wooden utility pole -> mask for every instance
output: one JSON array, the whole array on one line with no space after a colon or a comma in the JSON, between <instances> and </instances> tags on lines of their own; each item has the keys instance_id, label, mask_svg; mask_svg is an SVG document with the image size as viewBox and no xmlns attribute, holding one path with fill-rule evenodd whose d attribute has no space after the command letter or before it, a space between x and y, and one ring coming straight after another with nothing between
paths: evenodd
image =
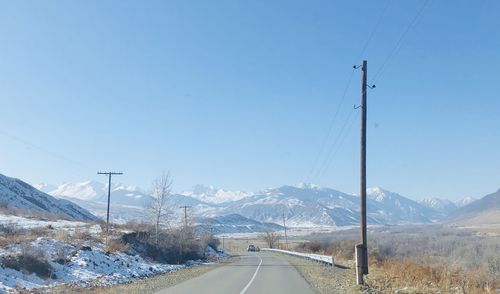
<instances>
[{"instance_id":1,"label":"wooden utility pole","mask_svg":"<svg viewBox=\"0 0 500 294\"><path fill-rule=\"evenodd\" d=\"M182 231L181 229L181 240L179 250L180 248L180 258L182 262L183 256L184 246L184 242L186 242L187 238L187 230L188 226L187 209L193 206L183 205L185 206L180 206L180 208L184 209L184 227Z\"/></svg>"},{"instance_id":2,"label":"wooden utility pole","mask_svg":"<svg viewBox=\"0 0 500 294\"><path fill-rule=\"evenodd\" d=\"M283 218L284 234L285 238L286 250L289 250L288 245L287 232L286 227L285 212L283 212Z\"/></svg>"},{"instance_id":3,"label":"wooden utility pole","mask_svg":"<svg viewBox=\"0 0 500 294\"><path fill-rule=\"evenodd\" d=\"M361 97L361 132L360 177L360 215L361 237L362 243L356 245L356 266L357 284L364 284L363 275L368 274L368 262L367 241L366 194L366 133L367 111L367 61L364 59L362 66Z\"/></svg>"},{"instance_id":4,"label":"wooden utility pole","mask_svg":"<svg viewBox=\"0 0 500 294\"><path fill-rule=\"evenodd\" d=\"M181 206L179 207L184 209L184 228L187 228L188 225L186 224L188 223L187 220L187 209L192 207L193 206L189 206L185 205L186 206Z\"/></svg>"},{"instance_id":5,"label":"wooden utility pole","mask_svg":"<svg viewBox=\"0 0 500 294\"><path fill-rule=\"evenodd\" d=\"M106 228L106 246L109 233L109 219L110 203L111 183L111 179L112 175L123 175L123 173L121 172L97 172L97 174L102 175L107 175L108 177L108 189L107 208Z\"/></svg>"}]
</instances>

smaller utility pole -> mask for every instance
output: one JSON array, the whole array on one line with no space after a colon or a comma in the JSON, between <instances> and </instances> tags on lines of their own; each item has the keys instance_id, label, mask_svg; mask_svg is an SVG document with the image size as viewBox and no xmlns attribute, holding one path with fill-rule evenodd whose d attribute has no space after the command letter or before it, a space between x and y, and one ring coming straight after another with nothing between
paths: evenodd
<instances>
[{"instance_id":1,"label":"smaller utility pole","mask_svg":"<svg viewBox=\"0 0 500 294\"><path fill-rule=\"evenodd\" d=\"M180 245L180 257L182 262L183 256L184 246L184 242L186 242L187 236L186 237L188 224L187 217L187 209L191 207L192 206L185 205L184 206L180 206L180 208L184 209L184 228L181 232L181 240L182 238Z\"/></svg>"},{"instance_id":2,"label":"smaller utility pole","mask_svg":"<svg viewBox=\"0 0 500 294\"><path fill-rule=\"evenodd\" d=\"M185 205L186 206L181 206L179 207L184 209L184 227L187 228L187 209L192 207L193 206L189 206Z\"/></svg>"},{"instance_id":3,"label":"smaller utility pole","mask_svg":"<svg viewBox=\"0 0 500 294\"><path fill-rule=\"evenodd\" d=\"M283 212L283 218L284 234L285 238L286 250L289 250L288 246L287 233L286 227L285 212Z\"/></svg>"},{"instance_id":4,"label":"smaller utility pole","mask_svg":"<svg viewBox=\"0 0 500 294\"><path fill-rule=\"evenodd\" d=\"M102 175L107 175L108 177L108 189L107 208L106 228L106 246L109 233L109 219L110 203L111 183L111 179L112 175L123 175L123 173L121 172L97 172L97 174Z\"/></svg>"}]
</instances>

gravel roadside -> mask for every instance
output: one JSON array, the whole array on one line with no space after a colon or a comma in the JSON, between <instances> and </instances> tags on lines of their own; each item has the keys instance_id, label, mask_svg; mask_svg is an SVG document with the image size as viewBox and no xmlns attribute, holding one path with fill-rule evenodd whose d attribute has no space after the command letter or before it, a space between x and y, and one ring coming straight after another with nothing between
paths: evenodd
<instances>
[{"instance_id":1,"label":"gravel roadside","mask_svg":"<svg viewBox=\"0 0 500 294\"><path fill-rule=\"evenodd\" d=\"M150 294L162 289L170 287L201 275L222 265L234 262L239 258L237 256L222 260L218 263L212 264L204 264L193 266L175 271L169 272L148 278L134 280L130 283L126 284L113 285L108 287L101 287L83 288L79 287L63 286L50 289L50 293L55 293L59 294L66 293L106 294L121 294L125 293L129 294Z\"/></svg>"},{"instance_id":2,"label":"gravel roadside","mask_svg":"<svg viewBox=\"0 0 500 294\"><path fill-rule=\"evenodd\" d=\"M308 260L283 254L284 258L295 267L308 283L309 283L316 293L321 294L357 294L361 293L360 288L355 285L355 268L351 266L336 265L335 267L325 266L321 264Z\"/></svg>"}]
</instances>

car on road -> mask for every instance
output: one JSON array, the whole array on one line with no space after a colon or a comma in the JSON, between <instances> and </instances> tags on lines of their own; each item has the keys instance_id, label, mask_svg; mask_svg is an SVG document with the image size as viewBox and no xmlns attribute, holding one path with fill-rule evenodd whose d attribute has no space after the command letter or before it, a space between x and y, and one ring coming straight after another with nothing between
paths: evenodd
<instances>
[{"instance_id":1,"label":"car on road","mask_svg":"<svg viewBox=\"0 0 500 294\"><path fill-rule=\"evenodd\" d=\"M247 250L249 252L255 252L256 250L256 249L255 245L251 244L249 244Z\"/></svg>"}]
</instances>

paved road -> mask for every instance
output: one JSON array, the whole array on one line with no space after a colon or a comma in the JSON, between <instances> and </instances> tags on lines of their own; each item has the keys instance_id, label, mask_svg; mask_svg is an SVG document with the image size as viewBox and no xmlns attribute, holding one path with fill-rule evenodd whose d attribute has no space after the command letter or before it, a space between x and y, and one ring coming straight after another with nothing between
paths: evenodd
<instances>
[{"instance_id":1,"label":"paved road","mask_svg":"<svg viewBox=\"0 0 500 294\"><path fill-rule=\"evenodd\" d=\"M239 261L223 266L217 268L202 275L169 288L161 290L157 294L250 294L260 294L264 293L283 294L312 294L314 293L308 284L297 271L297 270L279 255L265 252L243 254Z\"/></svg>"}]
</instances>

